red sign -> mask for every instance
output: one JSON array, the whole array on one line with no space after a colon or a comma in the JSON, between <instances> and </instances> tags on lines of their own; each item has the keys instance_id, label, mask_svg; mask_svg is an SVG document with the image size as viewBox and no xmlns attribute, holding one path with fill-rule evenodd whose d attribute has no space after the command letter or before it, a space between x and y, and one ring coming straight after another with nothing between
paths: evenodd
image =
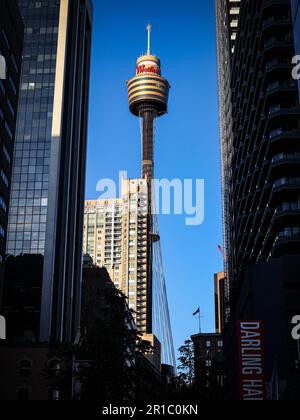
<instances>
[{"instance_id":1,"label":"red sign","mask_svg":"<svg viewBox=\"0 0 300 420\"><path fill-rule=\"evenodd\" d=\"M264 340L263 323L260 321L238 321L238 338L239 360L240 390L241 401L262 401L266 399L266 392L264 368Z\"/></svg>"},{"instance_id":2,"label":"red sign","mask_svg":"<svg viewBox=\"0 0 300 420\"><path fill-rule=\"evenodd\" d=\"M160 71L159 67L153 66L147 67L146 65L142 65L137 67L137 74L148 73L146 72L154 73L160 75Z\"/></svg>"}]
</instances>

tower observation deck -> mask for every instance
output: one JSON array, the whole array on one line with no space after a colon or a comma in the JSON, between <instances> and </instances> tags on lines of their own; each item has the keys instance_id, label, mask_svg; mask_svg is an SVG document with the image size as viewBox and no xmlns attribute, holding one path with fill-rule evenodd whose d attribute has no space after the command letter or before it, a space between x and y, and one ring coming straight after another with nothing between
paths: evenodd
<instances>
[{"instance_id":1,"label":"tower observation deck","mask_svg":"<svg viewBox=\"0 0 300 420\"><path fill-rule=\"evenodd\" d=\"M172 335L163 265L157 214L155 210L155 204L154 189L152 185L154 178L154 156L155 120L167 113L170 85L168 81L162 76L160 59L151 53L151 25L147 25L148 39L148 51L137 59L136 68L136 75L127 82L129 102L129 107L132 114L140 118L142 147L142 178L147 181L148 189L147 218L148 216L147 283L146 287L147 293L147 325L146 334L154 334L160 341L162 348L162 362L167 365L175 366L176 362Z\"/></svg>"},{"instance_id":2,"label":"tower observation deck","mask_svg":"<svg viewBox=\"0 0 300 420\"><path fill-rule=\"evenodd\" d=\"M161 76L161 66L160 59L156 56L151 54L150 44L151 36L151 26L147 25L148 37L148 46L147 53L137 59L136 70L136 75L127 82L130 110L133 115L140 117L142 132L142 177L152 181L154 175L154 123L156 118L165 114L168 109L168 102L170 86L168 81Z\"/></svg>"}]
</instances>

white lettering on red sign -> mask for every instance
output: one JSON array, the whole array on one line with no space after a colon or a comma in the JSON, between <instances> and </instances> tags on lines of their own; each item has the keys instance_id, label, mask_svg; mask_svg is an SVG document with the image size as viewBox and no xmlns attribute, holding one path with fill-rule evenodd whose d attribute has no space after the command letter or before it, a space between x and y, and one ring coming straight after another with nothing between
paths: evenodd
<instances>
[{"instance_id":1,"label":"white lettering on red sign","mask_svg":"<svg viewBox=\"0 0 300 420\"><path fill-rule=\"evenodd\" d=\"M264 354L263 331L263 327L261 322L245 321L239 321L238 326L239 348L239 360L240 384L241 400L246 401L254 401L265 400L265 390L264 367Z\"/></svg>"}]
</instances>

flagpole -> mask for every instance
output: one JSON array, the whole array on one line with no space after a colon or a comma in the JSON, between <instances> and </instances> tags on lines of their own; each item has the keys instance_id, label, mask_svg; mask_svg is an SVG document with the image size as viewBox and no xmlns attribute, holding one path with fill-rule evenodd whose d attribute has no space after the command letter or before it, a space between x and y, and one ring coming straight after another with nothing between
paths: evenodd
<instances>
[{"instance_id":1,"label":"flagpole","mask_svg":"<svg viewBox=\"0 0 300 420\"><path fill-rule=\"evenodd\" d=\"M194 314L193 312L193 316L194 316L198 315L199 327L199 334L203 333L202 332L201 325L201 308L200 306Z\"/></svg>"},{"instance_id":2,"label":"flagpole","mask_svg":"<svg viewBox=\"0 0 300 420\"><path fill-rule=\"evenodd\" d=\"M201 308L200 306L199 313L199 333L200 335L202 331L201 330Z\"/></svg>"}]
</instances>

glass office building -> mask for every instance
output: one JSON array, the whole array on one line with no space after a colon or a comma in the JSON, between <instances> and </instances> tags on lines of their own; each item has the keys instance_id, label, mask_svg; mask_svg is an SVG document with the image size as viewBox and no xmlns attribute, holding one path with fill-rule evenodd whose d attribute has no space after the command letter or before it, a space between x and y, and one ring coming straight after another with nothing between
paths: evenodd
<instances>
[{"instance_id":1,"label":"glass office building","mask_svg":"<svg viewBox=\"0 0 300 420\"><path fill-rule=\"evenodd\" d=\"M14 143L18 97L22 52L23 30L22 20L15 0L0 0L0 50L2 69L4 78L0 78L0 262L2 262L5 254L7 230L9 202Z\"/></svg>"},{"instance_id":2,"label":"glass office building","mask_svg":"<svg viewBox=\"0 0 300 420\"><path fill-rule=\"evenodd\" d=\"M15 150L9 223L9 232L6 253L16 255L23 253L44 254L46 230L51 144L53 106L56 64L56 55L58 35L59 2L52 0L52 7L29 7L30 2L36 5L41 2L19 1L20 6L24 20L26 24L23 55L22 71ZM51 9L50 14L47 9Z\"/></svg>"},{"instance_id":3,"label":"glass office building","mask_svg":"<svg viewBox=\"0 0 300 420\"><path fill-rule=\"evenodd\" d=\"M25 26L25 33L16 138L9 220L7 254L15 256L22 254L38 254L44 256L44 270L42 282L40 339L46 341L51 337L61 340L71 340L76 334L79 321L82 254L82 242L88 101L92 21L92 5L90 0L43 0L39 1L19 0L19 5Z\"/></svg>"}]
</instances>

